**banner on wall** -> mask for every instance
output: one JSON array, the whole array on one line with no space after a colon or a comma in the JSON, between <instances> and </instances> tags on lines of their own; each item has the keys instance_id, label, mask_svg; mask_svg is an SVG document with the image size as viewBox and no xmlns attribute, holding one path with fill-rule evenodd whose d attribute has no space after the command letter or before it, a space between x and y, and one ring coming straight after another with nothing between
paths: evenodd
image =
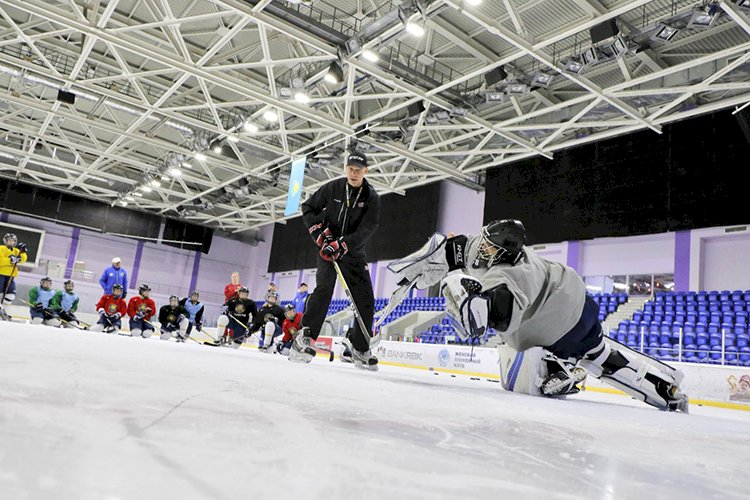
<instances>
[{"instance_id":1,"label":"banner on wall","mask_svg":"<svg viewBox=\"0 0 750 500\"><path fill-rule=\"evenodd\" d=\"M304 178L304 173L306 162L306 157L296 159L292 162L287 201L284 215L289 216L295 214L299 209Z\"/></svg>"}]
</instances>

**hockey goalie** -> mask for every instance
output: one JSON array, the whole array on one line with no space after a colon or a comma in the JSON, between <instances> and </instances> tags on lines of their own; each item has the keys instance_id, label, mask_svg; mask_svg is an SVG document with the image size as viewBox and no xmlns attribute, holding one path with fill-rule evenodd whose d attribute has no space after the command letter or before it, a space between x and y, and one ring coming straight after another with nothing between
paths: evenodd
<instances>
[{"instance_id":1,"label":"hockey goalie","mask_svg":"<svg viewBox=\"0 0 750 500\"><path fill-rule=\"evenodd\" d=\"M563 264L544 259L526 246L526 230L520 221L508 219L493 222L483 227L480 235L433 235L424 247L413 254L389 264L388 268L395 273L400 286L389 303L397 303L411 287L422 289L439 283L446 302L446 309L462 339L483 338L489 328L496 329L503 342L499 347L501 377L504 388L516 392L554 397L575 394L588 373L648 404L666 411L688 411L688 398L679 388L683 374L672 367L603 336L596 303L587 295L584 283L575 270Z\"/></svg>"}]
</instances>

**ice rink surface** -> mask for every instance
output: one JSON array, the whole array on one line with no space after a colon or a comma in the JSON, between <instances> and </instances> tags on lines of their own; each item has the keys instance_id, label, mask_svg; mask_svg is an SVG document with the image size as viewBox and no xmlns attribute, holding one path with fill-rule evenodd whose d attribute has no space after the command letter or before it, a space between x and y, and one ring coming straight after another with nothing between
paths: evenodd
<instances>
[{"instance_id":1,"label":"ice rink surface","mask_svg":"<svg viewBox=\"0 0 750 500\"><path fill-rule=\"evenodd\" d=\"M56 329L15 323L0 323L0 497L4 500L45 499L105 500L144 499L441 499L560 498L583 499L717 499L750 498L750 412L694 406L690 415L661 412L624 397L591 392L564 400L550 400L506 393L495 383L384 365L378 373L362 372L349 365L317 357L310 365L293 364L284 358L247 349L238 350Z\"/></svg>"}]
</instances>

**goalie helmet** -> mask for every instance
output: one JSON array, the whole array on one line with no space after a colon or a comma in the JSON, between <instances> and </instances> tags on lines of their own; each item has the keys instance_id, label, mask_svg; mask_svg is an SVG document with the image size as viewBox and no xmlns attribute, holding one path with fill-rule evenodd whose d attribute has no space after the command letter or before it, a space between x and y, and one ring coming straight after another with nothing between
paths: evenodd
<instances>
[{"instance_id":1,"label":"goalie helmet","mask_svg":"<svg viewBox=\"0 0 750 500\"><path fill-rule=\"evenodd\" d=\"M488 268L497 263L516 264L523 253L523 247L526 242L526 231L524 226L520 221L512 219L503 219L505 220L492 221L481 229L481 239L478 251L478 260L485 261Z\"/></svg>"}]
</instances>

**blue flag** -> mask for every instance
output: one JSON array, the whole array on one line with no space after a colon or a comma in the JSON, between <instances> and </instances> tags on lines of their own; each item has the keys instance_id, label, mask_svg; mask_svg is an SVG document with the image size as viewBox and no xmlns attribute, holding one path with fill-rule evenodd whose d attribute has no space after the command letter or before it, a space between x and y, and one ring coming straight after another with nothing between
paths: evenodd
<instances>
[{"instance_id":1,"label":"blue flag","mask_svg":"<svg viewBox=\"0 0 750 500\"><path fill-rule=\"evenodd\" d=\"M291 171L287 202L284 214L286 216L292 215L298 211L300 203L304 178L304 173L306 161L306 156L293 161Z\"/></svg>"}]
</instances>

